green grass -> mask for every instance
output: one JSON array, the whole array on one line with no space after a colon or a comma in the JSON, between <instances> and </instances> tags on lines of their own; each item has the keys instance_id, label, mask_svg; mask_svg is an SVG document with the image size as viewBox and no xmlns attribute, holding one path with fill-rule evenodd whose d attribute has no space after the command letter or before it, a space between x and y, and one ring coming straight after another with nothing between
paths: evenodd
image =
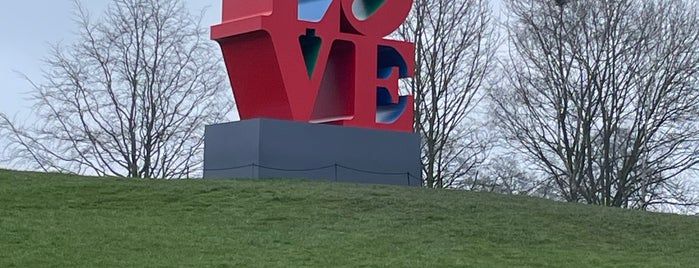
<instances>
[{"instance_id":1,"label":"green grass","mask_svg":"<svg viewBox=\"0 0 699 268\"><path fill-rule=\"evenodd\" d=\"M62 175L0 171L0 267L699 267L699 217L657 214L553 202L533 198L464 192L367 185L355 185L284 180L173 181L101 179Z\"/></svg>"}]
</instances>

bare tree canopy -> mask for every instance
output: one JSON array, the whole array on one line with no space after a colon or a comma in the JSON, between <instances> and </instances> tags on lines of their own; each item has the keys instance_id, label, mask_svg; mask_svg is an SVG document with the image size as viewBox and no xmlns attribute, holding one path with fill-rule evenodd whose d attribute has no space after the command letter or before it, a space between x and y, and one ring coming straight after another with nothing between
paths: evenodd
<instances>
[{"instance_id":1,"label":"bare tree canopy","mask_svg":"<svg viewBox=\"0 0 699 268\"><path fill-rule=\"evenodd\" d=\"M500 127L515 147L521 149L556 186L561 196L567 201L609 206L646 209L661 204L694 205L682 189L682 180L699 161L699 126L697 120L699 100L699 9L695 0L624 0L610 1L588 0L559 1L545 0L509 0L508 4L509 16L510 58L503 70L505 82L491 93L494 114Z\"/></svg>"},{"instance_id":2,"label":"bare tree canopy","mask_svg":"<svg viewBox=\"0 0 699 268\"><path fill-rule=\"evenodd\" d=\"M12 138L9 150L15 165L49 171L145 178L181 178L196 174L202 165L203 125L221 121L232 109L232 102L224 69L214 43L207 39L208 32L179 0L115 0L98 22L93 20L76 0L76 21L79 25L77 42L67 46L55 45L45 60L43 83L32 83L35 116L38 121L33 125L18 124L2 114L2 134Z\"/></svg>"},{"instance_id":3,"label":"bare tree canopy","mask_svg":"<svg viewBox=\"0 0 699 268\"><path fill-rule=\"evenodd\" d=\"M398 32L402 38L416 42L416 75L406 87L415 97L416 105L415 110L416 130L423 138L423 170L426 186L438 188L457 186L459 180L474 169L483 159L489 145L483 138L484 134L479 126L473 122L465 122L473 113L482 96L480 92L493 69L494 53L496 49L496 26L492 20L491 10L486 0L465 0L443 1L416 0L412 14Z\"/></svg>"}]
</instances>

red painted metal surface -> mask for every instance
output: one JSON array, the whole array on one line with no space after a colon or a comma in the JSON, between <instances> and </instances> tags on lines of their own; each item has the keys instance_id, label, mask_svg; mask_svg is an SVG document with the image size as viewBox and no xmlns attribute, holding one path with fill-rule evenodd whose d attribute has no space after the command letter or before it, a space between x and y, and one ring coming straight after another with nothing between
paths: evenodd
<instances>
[{"instance_id":1,"label":"red painted metal surface","mask_svg":"<svg viewBox=\"0 0 699 268\"><path fill-rule=\"evenodd\" d=\"M223 22L212 27L212 39L218 41L221 46L241 119L267 118L409 132L413 132L413 96L399 96L398 79L413 76L414 68L414 47L413 43L384 39L404 21L410 11L413 0L223 0Z\"/></svg>"}]
</instances>

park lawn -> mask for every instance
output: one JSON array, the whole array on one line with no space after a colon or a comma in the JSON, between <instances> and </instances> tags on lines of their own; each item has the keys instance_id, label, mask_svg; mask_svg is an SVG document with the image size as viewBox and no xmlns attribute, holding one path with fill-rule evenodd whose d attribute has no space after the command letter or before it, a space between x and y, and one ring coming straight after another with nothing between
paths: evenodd
<instances>
[{"instance_id":1,"label":"park lawn","mask_svg":"<svg viewBox=\"0 0 699 268\"><path fill-rule=\"evenodd\" d=\"M359 185L291 180L195 180L177 181L97 178L0 170L0 267L684 267L699 267L699 217L659 214L555 202L536 198L455 191L369 185Z\"/></svg>"}]
</instances>

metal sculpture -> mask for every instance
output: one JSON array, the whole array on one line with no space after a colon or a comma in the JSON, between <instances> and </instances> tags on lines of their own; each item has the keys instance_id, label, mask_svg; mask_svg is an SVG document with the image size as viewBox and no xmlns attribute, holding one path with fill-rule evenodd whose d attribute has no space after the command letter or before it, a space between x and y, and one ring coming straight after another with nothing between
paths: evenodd
<instances>
[{"instance_id":1,"label":"metal sculpture","mask_svg":"<svg viewBox=\"0 0 699 268\"><path fill-rule=\"evenodd\" d=\"M414 44L385 38L404 22L410 11L413 1L409 0L223 0L223 22L212 27L212 38L220 44L233 88L241 119L266 118L408 132L413 132L413 97L399 95L399 79L412 76L414 71Z\"/></svg>"}]
</instances>

